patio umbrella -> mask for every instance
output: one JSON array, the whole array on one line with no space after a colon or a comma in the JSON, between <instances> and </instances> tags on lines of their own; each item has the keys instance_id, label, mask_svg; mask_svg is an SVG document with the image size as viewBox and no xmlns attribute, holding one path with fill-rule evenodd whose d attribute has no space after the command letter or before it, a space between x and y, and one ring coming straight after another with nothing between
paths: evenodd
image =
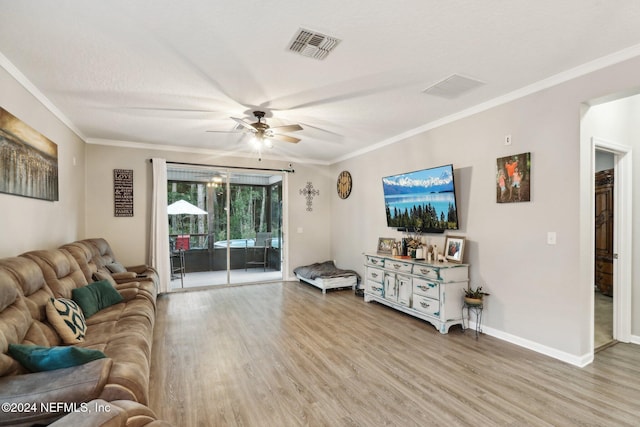
<instances>
[{"instance_id":1,"label":"patio umbrella","mask_svg":"<svg viewBox=\"0 0 640 427\"><path fill-rule=\"evenodd\" d=\"M170 215L207 215L209 213L203 210L192 204L184 200L180 200L173 203L167 207L167 213ZM184 235L183 216L179 217L179 228Z\"/></svg>"},{"instance_id":2,"label":"patio umbrella","mask_svg":"<svg viewBox=\"0 0 640 427\"><path fill-rule=\"evenodd\" d=\"M209 213L203 210L192 204L184 200L180 200L173 203L167 207L167 213L170 215L186 214L197 215L205 215Z\"/></svg>"}]
</instances>

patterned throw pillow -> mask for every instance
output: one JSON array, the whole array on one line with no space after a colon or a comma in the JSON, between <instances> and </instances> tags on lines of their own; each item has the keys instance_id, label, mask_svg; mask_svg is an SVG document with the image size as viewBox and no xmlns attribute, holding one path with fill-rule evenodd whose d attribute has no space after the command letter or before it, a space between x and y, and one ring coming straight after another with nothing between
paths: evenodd
<instances>
[{"instance_id":1,"label":"patterned throw pillow","mask_svg":"<svg viewBox=\"0 0 640 427\"><path fill-rule=\"evenodd\" d=\"M72 300L63 298L55 299L51 297L47 304L46 311L48 320L62 339L64 343L69 344L79 343L84 341L86 330L86 322L82 311L78 304Z\"/></svg>"}]
</instances>

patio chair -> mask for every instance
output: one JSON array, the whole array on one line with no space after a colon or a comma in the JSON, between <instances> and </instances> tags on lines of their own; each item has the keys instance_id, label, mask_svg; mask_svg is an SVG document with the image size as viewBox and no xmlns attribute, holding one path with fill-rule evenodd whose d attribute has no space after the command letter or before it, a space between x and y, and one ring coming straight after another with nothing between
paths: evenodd
<instances>
[{"instance_id":1,"label":"patio chair","mask_svg":"<svg viewBox=\"0 0 640 427\"><path fill-rule=\"evenodd\" d=\"M258 232L256 235L255 243L253 247L249 246L247 242L245 249L245 271L250 267L262 266L265 272L268 265L268 252L271 245L271 232Z\"/></svg>"},{"instance_id":2,"label":"patio chair","mask_svg":"<svg viewBox=\"0 0 640 427\"><path fill-rule=\"evenodd\" d=\"M177 246L175 241L170 241L170 259L171 281L179 277L181 282L181 287L184 287L185 265L185 251L182 249L177 249L176 246Z\"/></svg>"}]
</instances>

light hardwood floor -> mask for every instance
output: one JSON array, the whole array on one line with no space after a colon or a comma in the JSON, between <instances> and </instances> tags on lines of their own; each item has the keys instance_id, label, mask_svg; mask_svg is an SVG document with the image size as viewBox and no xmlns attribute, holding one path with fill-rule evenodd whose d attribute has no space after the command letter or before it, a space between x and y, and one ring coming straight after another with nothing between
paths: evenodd
<instances>
[{"instance_id":1,"label":"light hardwood floor","mask_svg":"<svg viewBox=\"0 0 640 427\"><path fill-rule=\"evenodd\" d=\"M596 291L594 294L594 347L597 352L599 348L604 348L613 342L613 298Z\"/></svg>"},{"instance_id":2,"label":"light hardwood floor","mask_svg":"<svg viewBox=\"0 0 640 427\"><path fill-rule=\"evenodd\" d=\"M316 288L295 281L170 294L159 297L150 386L152 408L162 418L180 427L203 426L499 426L604 426L637 425L640 421L640 346L620 343L597 354L594 364L580 369L483 334L477 341L472 332L453 327L448 335L441 335L430 324L375 303L366 303L350 291L322 292Z\"/></svg>"}]
</instances>

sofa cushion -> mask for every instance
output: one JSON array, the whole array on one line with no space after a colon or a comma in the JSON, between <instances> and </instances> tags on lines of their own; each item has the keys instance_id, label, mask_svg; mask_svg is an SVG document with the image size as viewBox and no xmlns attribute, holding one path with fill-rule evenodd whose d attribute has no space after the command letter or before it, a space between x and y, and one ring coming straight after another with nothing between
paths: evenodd
<instances>
[{"instance_id":1,"label":"sofa cushion","mask_svg":"<svg viewBox=\"0 0 640 427\"><path fill-rule=\"evenodd\" d=\"M77 262L69 252L63 249L55 250L43 250L27 252L21 256L35 261L42 271L46 283L56 298L71 298L71 294L72 290L78 287L86 286L88 282L79 266ZM43 304L47 304L45 300Z\"/></svg>"},{"instance_id":2,"label":"sofa cushion","mask_svg":"<svg viewBox=\"0 0 640 427\"><path fill-rule=\"evenodd\" d=\"M8 350L10 355L31 372L38 372L66 368L81 365L97 359L106 358L105 354L98 350L69 346L44 347L32 345L10 344Z\"/></svg>"},{"instance_id":3,"label":"sofa cushion","mask_svg":"<svg viewBox=\"0 0 640 427\"><path fill-rule=\"evenodd\" d=\"M121 264L118 262L115 262L115 261L111 263L106 265L106 268L112 273L123 273L127 272L126 268Z\"/></svg>"},{"instance_id":4,"label":"sofa cushion","mask_svg":"<svg viewBox=\"0 0 640 427\"><path fill-rule=\"evenodd\" d=\"M94 281L101 281L105 280L109 282L113 287L115 287L117 283L110 272L103 270L99 270L94 273L92 277Z\"/></svg>"},{"instance_id":5,"label":"sofa cushion","mask_svg":"<svg viewBox=\"0 0 640 427\"><path fill-rule=\"evenodd\" d=\"M73 255L78 259L83 269L91 273L87 275L87 280L92 281L92 274L100 270L109 272L117 283L121 283L133 281L138 282L149 282L151 286L144 285L150 290L149 294L154 305L158 287L159 279L158 273L153 267L146 265L129 265L125 267L126 272L120 273L114 273L108 270L106 266L115 262L122 263L117 260L108 242L102 238L93 238L75 242L63 247L78 246L82 246L93 254L89 260L87 253Z\"/></svg>"},{"instance_id":6,"label":"sofa cushion","mask_svg":"<svg viewBox=\"0 0 640 427\"><path fill-rule=\"evenodd\" d=\"M123 301L123 297L118 292L108 281L104 280L95 282L83 287L77 288L72 291L72 299L78 303L87 319L94 314L103 309Z\"/></svg>"},{"instance_id":7,"label":"sofa cushion","mask_svg":"<svg viewBox=\"0 0 640 427\"><path fill-rule=\"evenodd\" d=\"M46 307L47 317L50 324L52 324L58 334L66 344L72 344L84 341L86 330L86 322L82 311L80 307L75 301L63 298L55 299L51 297Z\"/></svg>"}]
</instances>

